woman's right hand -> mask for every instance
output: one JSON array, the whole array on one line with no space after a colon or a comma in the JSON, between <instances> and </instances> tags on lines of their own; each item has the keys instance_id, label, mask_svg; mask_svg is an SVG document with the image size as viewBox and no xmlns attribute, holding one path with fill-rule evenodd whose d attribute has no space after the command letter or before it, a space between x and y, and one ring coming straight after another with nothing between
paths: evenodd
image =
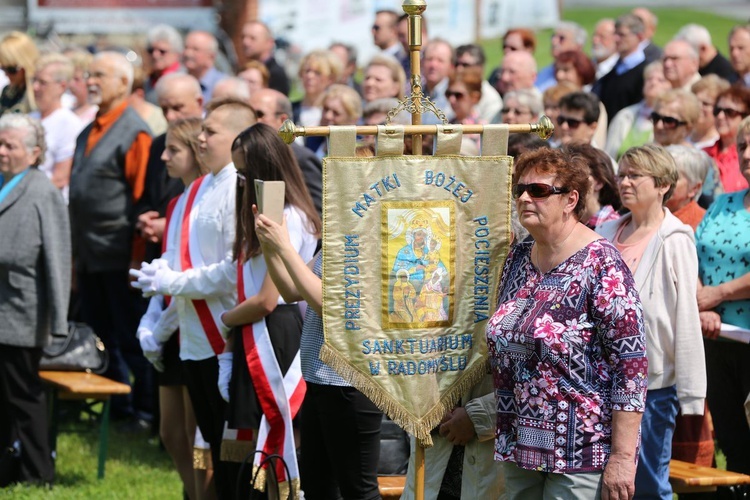
<instances>
[{"instance_id":1,"label":"woman's right hand","mask_svg":"<svg viewBox=\"0 0 750 500\"><path fill-rule=\"evenodd\" d=\"M704 337L710 339L717 339L721 330L721 317L714 311L702 311L698 314L700 315L701 329Z\"/></svg>"},{"instance_id":2,"label":"woman's right hand","mask_svg":"<svg viewBox=\"0 0 750 500\"><path fill-rule=\"evenodd\" d=\"M281 225L278 224L262 214L258 212L256 205L252 205L252 209L255 220L255 231L262 246L267 250L278 253L285 248L291 247L286 221L286 215L284 218Z\"/></svg>"}]
</instances>

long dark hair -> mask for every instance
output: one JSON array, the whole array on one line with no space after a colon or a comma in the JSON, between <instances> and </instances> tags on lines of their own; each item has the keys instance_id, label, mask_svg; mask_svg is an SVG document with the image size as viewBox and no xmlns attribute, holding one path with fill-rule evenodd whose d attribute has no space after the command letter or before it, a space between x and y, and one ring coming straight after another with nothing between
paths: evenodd
<instances>
[{"instance_id":1,"label":"long dark hair","mask_svg":"<svg viewBox=\"0 0 750 500\"><path fill-rule=\"evenodd\" d=\"M242 131L235 139L232 145L233 157L241 156L243 165L236 165L240 174L245 176L245 186L238 185L236 200L236 237L233 251L235 260L242 256L245 261L261 253L260 244L254 229L254 218L251 208L253 204L257 204L254 186L255 179L270 181L285 181L285 204L294 206L306 215L311 233L319 235L321 230L321 223L304 180L302 173L290 146L286 145L273 128L267 125L258 123Z\"/></svg>"}]
</instances>

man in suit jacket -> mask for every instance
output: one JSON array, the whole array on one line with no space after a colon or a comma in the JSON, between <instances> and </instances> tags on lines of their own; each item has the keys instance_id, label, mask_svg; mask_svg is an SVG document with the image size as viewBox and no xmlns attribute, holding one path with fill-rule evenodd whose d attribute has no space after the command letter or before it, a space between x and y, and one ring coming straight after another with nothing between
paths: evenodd
<instances>
[{"instance_id":1,"label":"man in suit jacket","mask_svg":"<svg viewBox=\"0 0 750 500\"><path fill-rule=\"evenodd\" d=\"M641 19L632 14L626 14L619 17L616 21L617 48L619 56L619 60L613 69L596 83L592 91L598 95L606 110L610 121L618 111L643 99L643 71L647 63L645 55L641 47L644 38L645 28Z\"/></svg>"},{"instance_id":2,"label":"man in suit jacket","mask_svg":"<svg viewBox=\"0 0 750 500\"><path fill-rule=\"evenodd\" d=\"M285 69L274 59L275 42L274 38L269 28L263 23L259 21L250 21L243 26L242 35L242 42L245 58L249 60L257 60L265 64L270 73L269 88L279 91L285 95L289 95L290 85Z\"/></svg>"},{"instance_id":3,"label":"man in suit jacket","mask_svg":"<svg viewBox=\"0 0 750 500\"><path fill-rule=\"evenodd\" d=\"M275 129L279 129L285 120L292 117L292 108L289 99L279 92L272 89L262 89L253 93L250 99L250 104L255 110L259 122L267 124ZM300 167L314 204L319 214L322 214L322 165L319 158L309 149L299 145L295 142L290 145Z\"/></svg>"},{"instance_id":4,"label":"man in suit jacket","mask_svg":"<svg viewBox=\"0 0 750 500\"><path fill-rule=\"evenodd\" d=\"M152 142L149 128L127 102L133 79L133 66L123 55L116 52L100 52L93 59L87 81L90 102L99 105L96 119L82 131L77 140L70 182L69 202L78 288L81 300L81 311L84 321L91 326L107 347L110 361L106 375L114 380L130 385L133 376L133 391L130 395L112 397L112 412L114 417L131 419L144 427L153 415L154 398L151 366L144 356L135 335L144 308L139 294L129 287L128 271L133 261L142 261L143 241L134 238L135 220L135 206L143 193L149 149Z\"/></svg>"},{"instance_id":5,"label":"man in suit jacket","mask_svg":"<svg viewBox=\"0 0 750 500\"><path fill-rule=\"evenodd\" d=\"M38 373L43 348L48 343L50 334L67 335L67 318L71 271L71 256L69 222L66 206L60 193L37 167L44 156L44 132L39 121L20 114L6 114L0 120L0 239L0 449L2 454L18 454L20 465L16 474L6 480L51 484L54 477L54 467L47 436L47 410L44 391Z\"/></svg>"},{"instance_id":6,"label":"man in suit jacket","mask_svg":"<svg viewBox=\"0 0 750 500\"><path fill-rule=\"evenodd\" d=\"M147 241L144 261L149 262L161 255L161 243L166 221L166 209L169 201L183 192L184 186L180 179L172 179L167 175L166 166L161 157L165 147L166 133L155 138L150 149L143 195L136 208L138 219L136 228ZM160 80L156 88L158 102L168 124L182 118L202 117L202 89L198 81L194 77L187 74L170 74Z\"/></svg>"}]
</instances>

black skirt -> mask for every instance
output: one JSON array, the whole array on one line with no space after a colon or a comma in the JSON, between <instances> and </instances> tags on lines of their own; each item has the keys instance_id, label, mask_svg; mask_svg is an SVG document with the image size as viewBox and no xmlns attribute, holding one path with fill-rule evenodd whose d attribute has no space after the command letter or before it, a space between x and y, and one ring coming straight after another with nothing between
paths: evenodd
<instances>
[{"instance_id":1,"label":"black skirt","mask_svg":"<svg viewBox=\"0 0 750 500\"><path fill-rule=\"evenodd\" d=\"M262 415L262 411L246 361L244 341L241 329L237 328L232 331L234 338L232 375L229 386L229 392L230 396L228 422L230 428L239 429L258 429ZM271 314L265 318L266 323L270 336L275 356L283 374L287 372L300 348L300 343L302 327L302 316L298 304L278 305Z\"/></svg>"},{"instance_id":2,"label":"black skirt","mask_svg":"<svg viewBox=\"0 0 750 500\"><path fill-rule=\"evenodd\" d=\"M164 372L157 372L157 380L159 386L176 386L185 385L183 374L182 362L179 356L180 347L179 342L179 331L176 331L164 345L162 353L162 359L164 366Z\"/></svg>"}]
</instances>

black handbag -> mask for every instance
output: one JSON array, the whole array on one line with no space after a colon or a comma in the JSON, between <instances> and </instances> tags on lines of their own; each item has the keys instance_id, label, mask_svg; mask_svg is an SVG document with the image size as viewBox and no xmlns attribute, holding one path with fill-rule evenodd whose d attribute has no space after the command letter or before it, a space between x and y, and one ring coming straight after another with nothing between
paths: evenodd
<instances>
[{"instance_id":1,"label":"black handbag","mask_svg":"<svg viewBox=\"0 0 750 500\"><path fill-rule=\"evenodd\" d=\"M410 452L410 440L408 434L384 414L383 416L380 435L380 453L378 465L378 475L382 476L393 475L405 475L408 467Z\"/></svg>"},{"instance_id":2,"label":"black handbag","mask_svg":"<svg viewBox=\"0 0 750 500\"><path fill-rule=\"evenodd\" d=\"M88 324L70 321L68 325L68 336L53 335L50 344L44 349L40 364L40 370L69 371L82 371L100 374L107 370L109 361L108 354L102 341Z\"/></svg>"}]
</instances>

